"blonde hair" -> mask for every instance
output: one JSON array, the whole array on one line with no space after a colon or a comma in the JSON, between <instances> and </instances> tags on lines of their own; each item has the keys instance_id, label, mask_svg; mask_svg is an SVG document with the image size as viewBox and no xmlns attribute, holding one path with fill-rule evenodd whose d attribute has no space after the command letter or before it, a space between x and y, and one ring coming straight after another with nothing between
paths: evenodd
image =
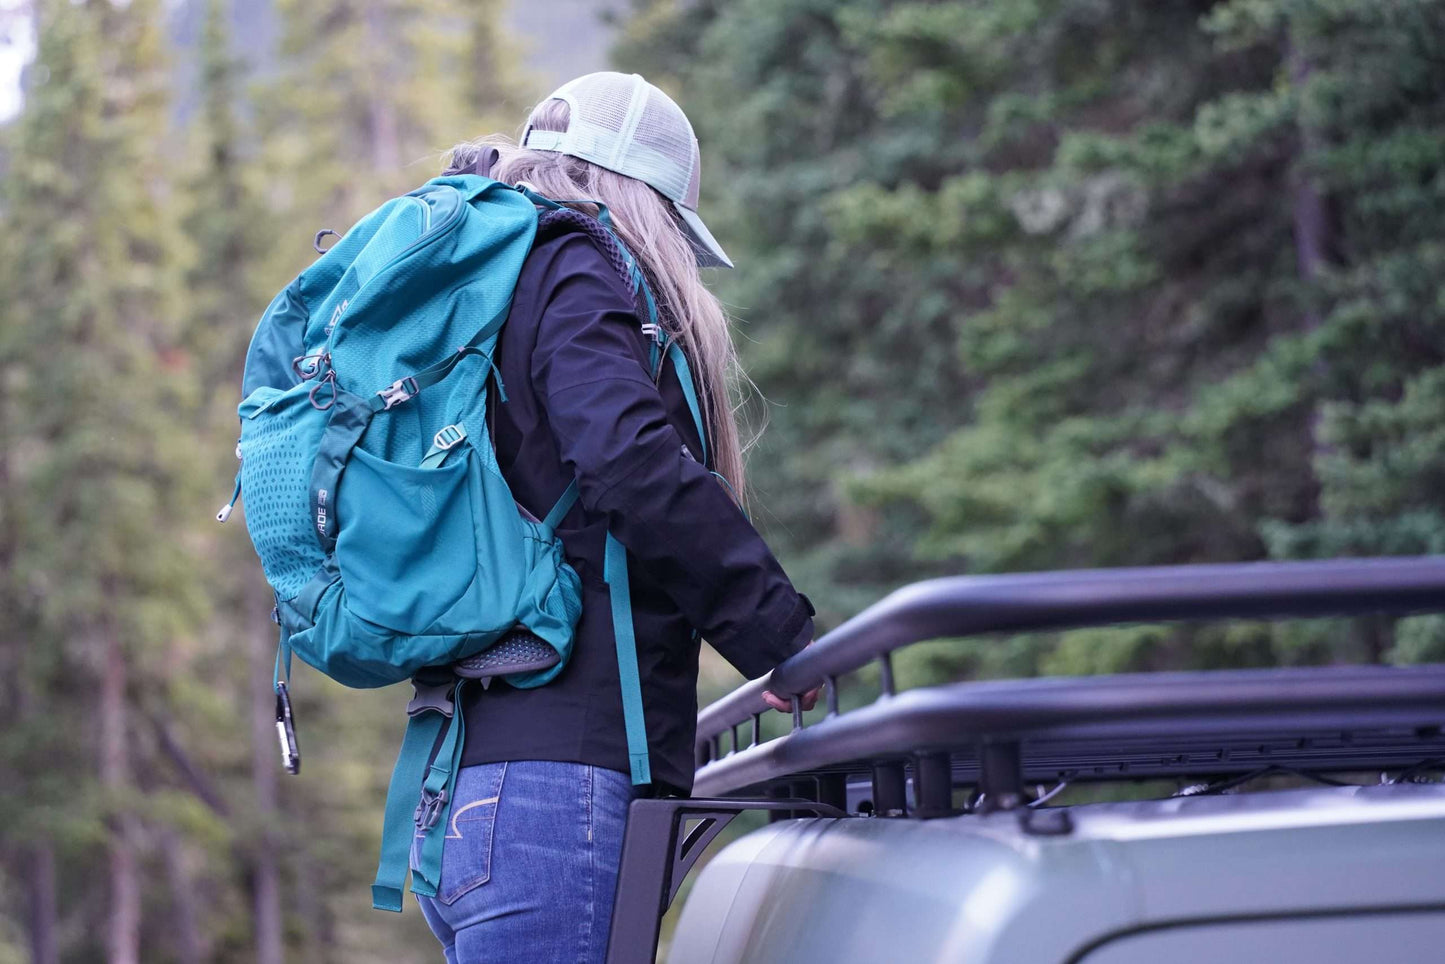
<instances>
[{"instance_id":1,"label":"blonde hair","mask_svg":"<svg viewBox=\"0 0 1445 964\"><path fill-rule=\"evenodd\" d=\"M670 202L647 184L570 155L522 148L504 135L492 135L454 147L449 168L467 170L482 150L495 147L500 156L489 175L508 184L525 182L539 193L594 216L598 213L595 205L568 200L580 198L595 199L608 207L614 229L639 261L659 308L659 320L667 337L679 343L692 366L697 383L712 464L730 486L734 499L742 504L746 492L742 442L732 398L745 379L738 364L726 312L717 298L702 282L693 247L681 229ZM571 116L568 103L555 99L542 102L532 112L527 125L540 131L566 131Z\"/></svg>"}]
</instances>

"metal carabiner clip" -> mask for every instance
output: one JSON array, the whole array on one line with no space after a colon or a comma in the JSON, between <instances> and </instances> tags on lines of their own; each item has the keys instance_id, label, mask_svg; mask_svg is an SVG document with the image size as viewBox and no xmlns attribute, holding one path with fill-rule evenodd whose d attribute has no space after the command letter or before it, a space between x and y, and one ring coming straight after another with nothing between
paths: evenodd
<instances>
[{"instance_id":1,"label":"metal carabiner clip","mask_svg":"<svg viewBox=\"0 0 1445 964\"><path fill-rule=\"evenodd\" d=\"M276 698L275 719L276 727L280 743L283 768L290 774L299 775L301 762L289 692L286 681L282 680L275 683Z\"/></svg>"}]
</instances>

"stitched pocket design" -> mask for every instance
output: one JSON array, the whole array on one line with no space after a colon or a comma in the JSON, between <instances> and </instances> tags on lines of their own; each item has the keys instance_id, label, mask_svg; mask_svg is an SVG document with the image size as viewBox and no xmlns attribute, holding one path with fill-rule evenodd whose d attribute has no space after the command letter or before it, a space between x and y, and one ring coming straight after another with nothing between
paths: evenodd
<instances>
[{"instance_id":1,"label":"stitched pocket design","mask_svg":"<svg viewBox=\"0 0 1445 964\"><path fill-rule=\"evenodd\" d=\"M507 764L503 762L464 768L458 776L456 797L447 823L440 880L436 899L449 906L466 894L490 880L494 826Z\"/></svg>"}]
</instances>

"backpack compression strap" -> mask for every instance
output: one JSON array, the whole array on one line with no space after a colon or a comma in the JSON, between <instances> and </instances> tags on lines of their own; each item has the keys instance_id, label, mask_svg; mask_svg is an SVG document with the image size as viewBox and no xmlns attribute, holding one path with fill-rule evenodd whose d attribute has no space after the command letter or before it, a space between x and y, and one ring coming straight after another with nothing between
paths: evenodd
<instances>
[{"instance_id":1,"label":"backpack compression strap","mask_svg":"<svg viewBox=\"0 0 1445 964\"><path fill-rule=\"evenodd\" d=\"M459 681L431 687L417 682L417 694L408 707L409 722L388 789L383 825L381 858L372 888L373 909L401 912L414 837L422 836L416 870L412 876L412 892L434 897L439 884L444 836L449 824L453 793L464 741L464 723L460 699L466 680ZM432 751L440 736L441 742L433 759ZM419 801L415 794L417 786L421 788Z\"/></svg>"},{"instance_id":2,"label":"backpack compression strap","mask_svg":"<svg viewBox=\"0 0 1445 964\"><path fill-rule=\"evenodd\" d=\"M605 543L604 580L608 586L617 658L631 778L633 785L644 785L651 782L650 765L632 611L626 549L609 531ZM578 500L578 483L574 478L542 523L549 532L553 531Z\"/></svg>"}]
</instances>

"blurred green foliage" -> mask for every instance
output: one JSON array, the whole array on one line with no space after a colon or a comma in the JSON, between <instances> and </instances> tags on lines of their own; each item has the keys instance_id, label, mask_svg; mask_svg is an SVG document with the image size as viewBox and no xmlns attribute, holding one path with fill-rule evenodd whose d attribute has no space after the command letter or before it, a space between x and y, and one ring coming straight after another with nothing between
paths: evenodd
<instances>
[{"instance_id":1,"label":"blurred green foliage","mask_svg":"<svg viewBox=\"0 0 1445 964\"><path fill-rule=\"evenodd\" d=\"M250 77L229 34L230 2L207 0L194 110L176 125L165 10L158 0L38 0L34 12L38 48L22 116L2 132L4 229L0 238L0 495L0 768L0 853L6 872L0 926L0 960L153 962L433 960L437 946L415 909L400 919L370 912L368 898L389 764L403 729L405 694L347 692L308 671L294 680L305 777L281 783L272 720L273 605L238 517L223 529L209 520L231 486L239 369L254 321L273 293L312 259L311 237L320 226L343 228L386 196L409 189L440 170L440 151L458 139L515 125L525 84L499 24L500 3L440 0L280 3L281 51L266 76Z\"/></svg>"},{"instance_id":2,"label":"blurred green foliage","mask_svg":"<svg viewBox=\"0 0 1445 964\"><path fill-rule=\"evenodd\" d=\"M771 426L752 464L768 532L833 623L890 587L920 574L1441 551L1445 432L1440 425L1445 352L1440 223L1445 211L1445 4L1415 0L1238 0L1234 2L747 0L645 6L620 54L624 63L668 78L692 113L704 146L704 204L742 269L721 284L743 321L745 363L771 405ZM922 680L967 673L1062 673L1421 657L1433 652L1436 623L1134 629L958 644Z\"/></svg>"},{"instance_id":3,"label":"blurred green foliage","mask_svg":"<svg viewBox=\"0 0 1445 964\"><path fill-rule=\"evenodd\" d=\"M750 457L757 520L830 626L902 583L938 573L1445 551L1445 234L1445 0L688 0L636 0L616 57L677 95L703 141L704 214L740 267L716 281L738 318L743 360L762 393L748 415L772 423ZM435 946L414 909L400 920L370 912L365 898L404 692L347 692L306 671L294 681L306 769L300 781L278 776L269 702L274 638L268 596L238 518L223 530L208 522L233 473L235 385L253 321L271 295L311 259L310 239L429 177L454 139L514 127L532 94L494 0L276 0L281 46L259 76L234 57L225 0L208 3L192 112L177 118L160 0L36 0L37 58L23 113L0 137L0 773L0 961L171 961L390 961L435 959ZM1445 618L1139 627L935 642L899 654L901 685L966 678L1445 658ZM729 668L704 662L704 701L737 681ZM867 672L844 704L873 698Z\"/></svg>"}]
</instances>

